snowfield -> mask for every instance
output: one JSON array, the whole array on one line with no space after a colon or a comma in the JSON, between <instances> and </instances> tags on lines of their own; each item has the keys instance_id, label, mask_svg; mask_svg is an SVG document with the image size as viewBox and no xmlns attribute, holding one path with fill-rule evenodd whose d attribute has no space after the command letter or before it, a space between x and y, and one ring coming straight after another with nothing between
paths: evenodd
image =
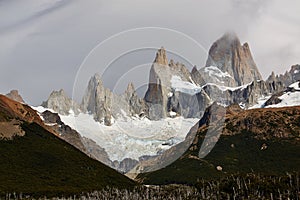
<instances>
[{"instance_id":1,"label":"snowfield","mask_svg":"<svg viewBox=\"0 0 300 200\"><path fill-rule=\"evenodd\" d=\"M71 110L70 115L66 116L60 115L61 119L63 122L79 132L82 136L94 140L97 144L105 149L112 161L116 160L121 161L126 158L130 158L138 160L140 156L148 155L153 156L158 154L176 144L183 141L186 135L190 129L199 119L194 118L186 119L182 117L168 118L157 121L152 121L147 118L125 117L117 119L112 126L106 126L94 120L92 115L82 113L76 116ZM38 107L32 107L40 113L46 110L46 109L40 106Z\"/></svg>"}]
</instances>

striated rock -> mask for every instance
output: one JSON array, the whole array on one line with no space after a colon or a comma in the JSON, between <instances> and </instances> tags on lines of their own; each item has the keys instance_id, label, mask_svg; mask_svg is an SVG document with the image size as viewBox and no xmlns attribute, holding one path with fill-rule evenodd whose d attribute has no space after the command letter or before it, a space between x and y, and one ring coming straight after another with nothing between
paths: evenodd
<instances>
[{"instance_id":1,"label":"striated rock","mask_svg":"<svg viewBox=\"0 0 300 200\"><path fill-rule=\"evenodd\" d=\"M71 110L76 114L80 113L80 109L77 103L73 101L73 100L69 98L63 89L62 89L58 91L53 91L50 95L47 101L45 101L40 105L44 107L44 108L48 108L51 109L56 112L63 115L69 115Z\"/></svg>"},{"instance_id":2,"label":"striated rock","mask_svg":"<svg viewBox=\"0 0 300 200\"><path fill-rule=\"evenodd\" d=\"M221 38L214 42L209 51L209 56L206 63L206 67L213 66L219 68L222 72L226 72L231 76L232 80L229 79L223 82L223 86L231 86L231 87L244 85L249 83L255 80L262 80L262 77L258 70L256 65L252 57L249 46L246 42L242 46L239 39L235 33L225 33ZM210 78L204 73L203 74L206 78L206 82L210 82Z\"/></svg>"},{"instance_id":3,"label":"striated rock","mask_svg":"<svg viewBox=\"0 0 300 200\"><path fill-rule=\"evenodd\" d=\"M7 94L6 95L7 97L13 100L17 101L21 103L25 103L22 97L19 95L18 90L12 90Z\"/></svg>"}]
</instances>

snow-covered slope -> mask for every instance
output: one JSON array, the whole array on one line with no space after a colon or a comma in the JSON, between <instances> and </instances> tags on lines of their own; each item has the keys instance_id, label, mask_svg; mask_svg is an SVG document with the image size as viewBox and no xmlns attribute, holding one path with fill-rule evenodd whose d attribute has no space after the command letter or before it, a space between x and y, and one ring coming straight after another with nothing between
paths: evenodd
<instances>
[{"instance_id":1,"label":"snow-covered slope","mask_svg":"<svg viewBox=\"0 0 300 200\"><path fill-rule=\"evenodd\" d=\"M300 106L300 82L295 82L289 86L287 91L283 93L284 94L278 97L278 99L282 100L279 103L271 105L265 106L268 107L279 107L296 106Z\"/></svg>"},{"instance_id":2,"label":"snow-covered slope","mask_svg":"<svg viewBox=\"0 0 300 200\"><path fill-rule=\"evenodd\" d=\"M296 83L291 84L285 91L275 94L271 96L261 97L258 100L258 104L255 105L249 108L249 109L258 108L270 108L294 106L300 106L300 87L299 82L294 82Z\"/></svg>"},{"instance_id":3,"label":"snow-covered slope","mask_svg":"<svg viewBox=\"0 0 300 200\"><path fill-rule=\"evenodd\" d=\"M187 133L190 129L199 119L185 119L182 117L170 118L162 119L158 121L151 121L146 118L125 117L117 119L112 126L106 126L94 120L92 115L79 113L81 114L77 115L71 112L68 116L60 115L61 119L63 122L79 132L84 137L92 139L100 146L105 149L112 161L116 160L121 161L126 158L130 158L139 160L139 157L146 155L153 156L158 154L176 144L184 140ZM33 108L40 112L47 110L41 106Z\"/></svg>"}]
</instances>

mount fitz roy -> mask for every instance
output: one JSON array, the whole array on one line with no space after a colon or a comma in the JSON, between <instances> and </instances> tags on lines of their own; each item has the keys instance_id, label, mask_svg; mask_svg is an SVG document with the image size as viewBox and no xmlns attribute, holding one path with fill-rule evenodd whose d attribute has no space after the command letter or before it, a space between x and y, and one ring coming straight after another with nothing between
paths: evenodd
<instances>
[{"instance_id":1,"label":"mount fitz roy","mask_svg":"<svg viewBox=\"0 0 300 200\"><path fill-rule=\"evenodd\" d=\"M104 130L110 131L119 120L124 120L129 123L138 123L138 120L148 120L147 123L158 123L159 121L182 118L183 120L192 118L199 119L203 116L207 107L211 106L215 101L218 105L227 106L233 104L237 104L246 109L253 107L264 107L277 104L281 102L280 98L292 83L297 82L300 78L300 65L295 65L283 75L276 75L272 72L268 79L264 81L254 61L248 43L241 44L235 33L226 33L211 46L205 66L199 69L195 66L191 71L183 64L168 60L166 50L163 48L159 49L151 67L149 78L148 88L143 99L138 96L132 83L129 84L125 92L121 95L113 93L110 89L104 87L100 75L96 74L89 80L87 89L80 103L75 102L68 97L63 90L52 92L47 101L43 102L41 106L45 109L49 109L53 112L57 112L61 116L63 123L67 115L80 116L84 114L91 116L95 122L99 122L104 126L108 126ZM166 132L162 134L163 140L159 137L152 141L146 141L154 143L160 140L155 147L152 154L136 154L139 156L125 157L116 160L111 158L114 154L112 150L108 150L109 147L104 144L96 141L97 138L94 134L90 139L97 142L93 146L94 151L100 152L101 155L95 156L99 160L121 171L126 172L133 168L137 163L151 158L161 154L162 152L184 140L185 136L177 140L168 135L174 130L166 128ZM124 137L129 142L134 139L125 130ZM81 135L88 138L89 134L82 134L82 129L73 127ZM84 146L88 149L92 144L86 142ZM189 130L194 124L190 124L187 126ZM132 147L128 147L128 151L133 151ZM94 150L98 148L102 151ZM269 97L273 99L268 101Z\"/></svg>"}]
</instances>

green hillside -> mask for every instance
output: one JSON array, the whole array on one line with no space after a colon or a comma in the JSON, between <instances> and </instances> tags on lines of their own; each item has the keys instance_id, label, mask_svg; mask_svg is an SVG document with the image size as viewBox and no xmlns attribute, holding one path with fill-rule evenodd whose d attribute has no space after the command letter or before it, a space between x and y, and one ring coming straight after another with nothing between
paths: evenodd
<instances>
[{"instance_id":1,"label":"green hillside","mask_svg":"<svg viewBox=\"0 0 300 200\"><path fill-rule=\"evenodd\" d=\"M34 196L48 196L69 195L98 190L110 186L120 188L130 188L136 184L124 176L118 173L114 170L97 161L90 158L72 146L58 138L44 129L36 123L29 123L23 122L22 129L27 133L22 137L16 137L12 140L0 140L0 196L13 192L33 195Z\"/></svg>"}]
</instances>

